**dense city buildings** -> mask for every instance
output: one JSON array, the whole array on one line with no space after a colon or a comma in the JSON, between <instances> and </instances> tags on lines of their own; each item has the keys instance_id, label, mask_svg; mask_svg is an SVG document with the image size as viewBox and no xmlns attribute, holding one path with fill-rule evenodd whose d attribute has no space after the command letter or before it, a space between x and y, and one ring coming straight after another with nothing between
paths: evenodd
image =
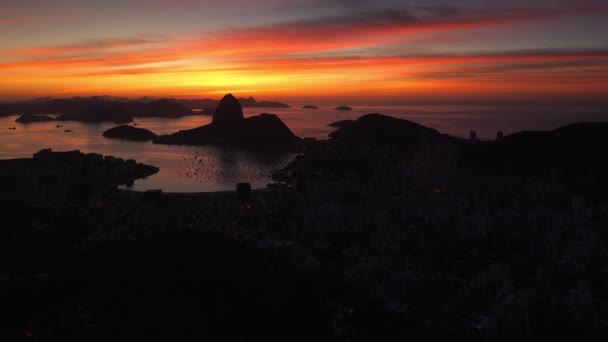
<instances>
[{"instance_id":1,"label":"dense city buildings","mask_svg":"<svg viewBox=\"0 0 608 342\"><path fill-rule=\"evenodd\" d=\"M251 190L249 183L238 183L234 192L204 193L166 193L161 190L142 192L116 189L116 185L155 172L152 167L101 155L43 150L27 160L3 161L3 215L7 223L3 232L1 285L11 300L2 315L10 315L16 300L25 300L28 312L12 320L20 326L1 328L10 335L26 327L39 335L69 333L95 335L117 332L138 334L146 332L111 321L111 313L137 302L169 308L162 296L184 301L184 312L200 318L201 330L188 332L196 335L223 334L211 326L228 324L208 318L221 311L240 325L253 324L250 317L234 316L238 312L258 313L256 335L290 336L294 330L280 330L273 321L298 330L310 326L309 335L340 341L366 340L372 337L426 341L452 339L472 341L603 340L608 334L608 255L607 251L608 203L592 189L601 189L605 161L580 154L577 173L557 162L528 170L505 151L517 136L476 143L437 135L425 128L404 123L402 129L421 131L405 147L387 139L353 142L358 132L338 134L329 141L302 140L306 150L284 169L277 171L266 189ZM99 291L100 296L118 295L123 288L74 285L80 292L57 296L64 302L89 301L86 309L63 308L60 316L47 316L57 307L23 298L73 278L99 282L100 274L138 282L159 294L120 295L121 302L110 308L99 303L90 291ZM203 287L204 299L188 289L180 300L168 291L165 277L180 279L170 285L185 290L211 280L203 272L215 275L225 262L237 268L226 283ZM126 321L136 325L163 324L135 309ZM183 325L183 318L174 322L162 314L166 334ZM197 301L210 299L215 292L217 303L197 310ZM199 271L186 258L206 258ZM148 268L158 269L157 278L147 283ZM494 159L480 158L490 149L499 154ZM246 309L235 301L242 297L252 301ZM81 268L98 267L100 272L83 273ZM244 259L256 264L242 270ZM276 296L263 289L278 287ZM103 267L116 267L118 276ZM203 257L197 243L208 250ZM124 262L137 269L122 269ZM96 261L103 254L108 263ZM80 269L65 268L76 263Z\"/></svg>"}]
</instances>

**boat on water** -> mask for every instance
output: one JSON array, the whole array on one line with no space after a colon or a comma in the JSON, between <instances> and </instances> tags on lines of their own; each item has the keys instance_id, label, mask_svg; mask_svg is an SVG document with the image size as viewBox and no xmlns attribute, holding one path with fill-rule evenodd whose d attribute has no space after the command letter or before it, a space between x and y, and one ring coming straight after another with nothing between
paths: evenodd
<instances>
[{"instance_id":1,"label":"boat on water","mask_svg":"<svg viewBox=\"0 0 608 342\"><path fill-rule=\"evenodd\" d=\"M16 130L16 127L10 127L7 129L12 130Z\"/></svg>"},{"instance_id":2,"label":"boat on water","mask_svg":"<svg viewBox=\"0 0 608 342\"><path fill-rule=\"evenodd\" d=\"M56 125L56 128L60 128L64 126L61 125Z\"/></svg>"},{"instance_id":3,"label":"boat on water","mask_svg":"<svg viewBox=\"0 0 608 342\"><path fill-rule=\"evenodd\" d=\"M70 129L65 129L64 132L72 132L72 130Z\"/></svg>"}]
</instances>

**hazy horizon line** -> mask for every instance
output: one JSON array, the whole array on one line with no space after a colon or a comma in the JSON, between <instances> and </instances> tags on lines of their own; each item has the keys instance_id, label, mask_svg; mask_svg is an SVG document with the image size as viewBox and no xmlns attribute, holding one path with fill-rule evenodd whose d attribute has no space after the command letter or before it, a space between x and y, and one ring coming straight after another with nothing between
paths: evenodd
<instances>
[{"instance_id":1,"label":"hazy horizon line","mask_svg":"<svg viewBox=\"0 0 608 342\"><path fill-rule=\"evenodd\" d=\"M237 93L231 93L238 98L248 98L252 97L259 102L278 102L290 105L334 105L338 106L345 105L373 106L382 105L388 106L411 105L465 105L469 104L490 105L548 105L559 104L596 106L601 105L608 105L608 97L598 98L563 97L557 98L553 97L549 98L528 98L508 97L488 99L483 97L475 99L470 97L438 98L433 99L425 98L410 99L406 98L383 98L369 99L353 98L349 96L332 98L320 97L316 99L310 98L285 98L259 97L248 93L241 95ZM120 95L97 94L95 95L80 95L60 96L46 95L26 97L21 97L0 99L0 104L7 105L45 99L65 99L103 97L129 100L133 101L145 98L154 99L197 100L210 100L219 101L224 95L213 97L206 95Z\"/></svg>"}]
</instances>

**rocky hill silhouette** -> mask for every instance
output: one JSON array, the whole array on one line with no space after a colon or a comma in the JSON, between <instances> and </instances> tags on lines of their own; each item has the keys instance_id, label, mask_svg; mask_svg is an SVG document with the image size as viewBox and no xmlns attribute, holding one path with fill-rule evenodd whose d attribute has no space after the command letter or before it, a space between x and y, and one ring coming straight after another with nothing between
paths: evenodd
<instances>
[{"instance_id":1,"label":"rocky hill silhouette","mask_svg":"<svg viewBox=\"0 0 608 342\"><path fill-rule=\"evenodd\" d=\"M257 149L291 149L300 140L276 115L264 113L260 115L248 118L243 117L242 107L237 99L231 94L227 94L220 102L215 111L211 124L188 130L184 130L173 134L160 136L154 139L155 144L178 144L195 145L214 144L236 146Z\"/></svg>"},{"instance_id":2,"label":"rocky hill silhouette","mask_svg":"<svg viewBox=\"0 0 608 342\"><path fill-rule=\"evenodd\" d=\"M241 105L237 99L231 94L226 94L223 98L219 103L216 108L215 112L212 119L213 124L218 127L223 126L227 128L236 126L242 123L244 119L243 113Z\"/></svg>"}]
</instances>

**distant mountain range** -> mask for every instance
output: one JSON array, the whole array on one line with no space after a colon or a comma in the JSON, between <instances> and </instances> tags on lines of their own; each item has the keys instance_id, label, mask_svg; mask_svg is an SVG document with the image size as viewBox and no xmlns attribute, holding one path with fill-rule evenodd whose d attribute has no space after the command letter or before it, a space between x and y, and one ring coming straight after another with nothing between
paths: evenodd
<instances>
[{"instance_id":1,"label":"distant mountain range","mask_svg":"<svg viewBox=\"0 0 608 342\"><path fill-rule=\"evenodd\" d=\"M211 111L217 107L219 100L209 99L181 99L144 97L135 99L107 96L94 96L90 97L57 98L45 97L20 102L0 104L0 117L4 116L24 113L39 114L59 114L58 121L71 120L85 122L97 122L110 121L118 123L127 123L138 117L156 117L177 118L190 115L212 115ZM270 101L257 101L252 97L238 99L242 107L277 108L287 108L291 106L283 103ZM193 109L202 109L202 112L194 112Z\"/></svg>"},{"instance_id":2,"label":"distant mountain range","mask_svg":"<svg viewBox=\"0 0 608 342\"><path fill-rule=\"evenodd\" d=\"M214 109L216 108L220 101L221 100L207 99L174 99L174 101L182 105L191 109L203 109L207 108ZM284 103L272 101L259 101L259 102L252 97L246 98L240 97L238 100L242 107L272 108L290 108L290 106Z\"/></svg>"}]
</instances>

